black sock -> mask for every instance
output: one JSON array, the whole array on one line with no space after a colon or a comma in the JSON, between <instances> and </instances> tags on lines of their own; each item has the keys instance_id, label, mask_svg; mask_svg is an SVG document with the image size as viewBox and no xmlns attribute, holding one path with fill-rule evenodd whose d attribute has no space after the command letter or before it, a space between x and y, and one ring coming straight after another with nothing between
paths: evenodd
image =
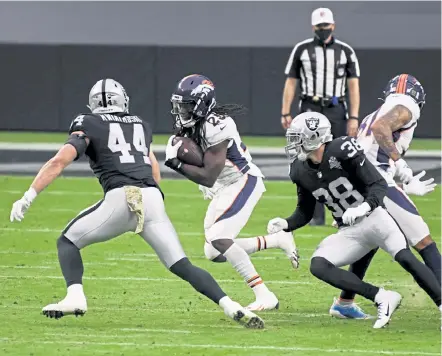
<instances>
[{"instance_id":1,"label":"black sock","mask_svg":"<svg viewBox=\"0 0 442 356\"><path fill-rule=\"evenodd\" d=\"M412 275L414 279L421 288L425 290L425 291L435 303L437 306L441 306L441 290L440 285L437 280L435 275L431 272L427 266L420 262L412 252L408 249L403 249L396 254L395 259L402 267Z\"/></svg>"},{"instance_id":2,"label":"black sock","mask_svg":"<svg viewBox=\"0 0 442 356\"><path fill-rule=\"evenodd\" d=\"M368 268L371 262L371 261L378 249L378 248L371 250L369 253L364 256L359 260L352 264L350 266L348 271L351 272L356 275L359 279L363 280L363 279ZM345 290L341 292L340 297L342 299L348 300L352 300L354 299L356 294L353 292L345 291Z\"/></svg>"},{"instance_id":3,"label":"black sock","mask_svg":"<svg viewBox=\"0 0 442 356\"><path fill-rule=\"evenodd\" d=\"M61 269L66 282L68 288L71 284L82 284L82 278L84 270L83 264L80 252L78 248L69 240L62 234L57 241L58 256Z\"/></svg>"},{"instance_id":4,"label":"black sock","mask_svg":"<svg viewBox=\"0 0 442 356\"><path fill-rule=\"evenodd\" d=\"M353 273L337 267L324 258L322 257L314 257L311 261L310 270L312 274L321 280L337 288L353 292L366 298L374 302L375 297L379 290L379 288L368 283L364 282Z\"/></svg>"},{"instance_id":5,"label":"black sock","mask_svg":"<svg viewBox=\"0 0 442 356\"><path fill-rule=\"evenodd\" d=\"M441 255L439 251L435 242L432 243L421 250L419 252L425 263L431 270L435 275L439 283L440 286L441 284Z\"/></svg>"},{"instance_id":6,"label":"black sock","mask_svg":"<svg viewBox=\"0 0 442 356\"><path fill-rule=\"evenodd\" d=\"M226 296L226 295L212 276L206 271L191 264L188 258L183 258L170 267L170 271L182 279L186 281L191 284L193 288L210 299L218 305L220 300L221 299Z\"/></svg>"}]
</instances>

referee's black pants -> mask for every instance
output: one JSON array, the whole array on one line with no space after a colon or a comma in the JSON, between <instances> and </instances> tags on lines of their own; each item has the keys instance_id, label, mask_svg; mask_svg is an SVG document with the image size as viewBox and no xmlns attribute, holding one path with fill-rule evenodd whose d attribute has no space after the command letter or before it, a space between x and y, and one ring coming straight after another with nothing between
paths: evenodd
<instances>
[{"instance_id":1,"label":"referee's black pants","mask_svg":"<svg viewBox=\"0 0 442 356\"><path fill-rule=\"evenodd\" d=\"M346 107L344 103L340 102L335 106L321 106L320 103L314 103L306 100L300 102L300 113L310 111L319 112L325 115L329 120L331 124L331 131L334 139L335 138L346 135L347 131L347 111ZM325 225L325 212L324 205L320 203L317 203L315 209L312 221L309 223L312 225Z\"/></svg>"}]
</instances>

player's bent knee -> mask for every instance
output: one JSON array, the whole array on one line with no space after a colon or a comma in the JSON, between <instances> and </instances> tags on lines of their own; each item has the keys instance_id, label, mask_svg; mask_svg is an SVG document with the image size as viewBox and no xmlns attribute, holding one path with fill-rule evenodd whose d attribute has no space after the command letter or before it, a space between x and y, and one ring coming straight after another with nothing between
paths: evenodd
<instances>
[{"instance_id":1,"label":"player's bent knee","mask_svg":"<svg viewBox=\"0 0 442 356\"><path fill-rule=\"evenodd\" d=\"M413 254L409 248L407 248L400 250L394 257L394 258L400 265L406 269L412 265L417 259Z\"/></svg>"},{"instance_id":2,"label":"player's bent knee","mask_svg":"<svg viewBox=\"0 0 442 356\"><path fill-rule=\"evenodd\" d=\"M62 249L75 247L75 248L79 249L74 243L63 234L57 239L57 248L58 250Z\"/></svg>"},{"instance_id":3,"label":"player's bent knee","mask_svg":"<svg viewBox=\"0 0 442 356\"><path fill-rule=\"evenodd\" d=\"M192 264L186 256L173 264L169 269L172 273L183 279L187 280L187 279L191 272L194 266Z\"/></svg>"},{"instance_id":4,"label":"player's bent knee","mask_svg":"<svg viewBox=\"0 0 442 356\"><path fill-rule=\"evenodd\" d=\"M209 260L213 262L221 263L222 262L226 262L227 260L223 255L210 244L209 243L205 243L204 248L205 257Z\"/></svg>"},{"instance_id":5,"label":"player's bent knee","mask_svg":"<svg viewBox=\"0 0 442 356\"><path fill-rule=\"evenodd\" d=\"M430 237L432 236L428 235L418 242L414 247L417 251L419 251L432 244L435 241Z\"/></svg>"},{"instance_id":6,"label":"player's bent knee","mask_svg":"<svg viewBox=\"0 0 442 356\"><path fill-rule=\"evenodd\" d=\"M212 245L219 253L224 254L234 243L235 242L231 239L226 238L222 239L217 239L212 241L211 243Z\"/></svg>"},{"instance_id":7,"label":"player's bent knee","mask_svg":"<svg viewBox=\"0 0 442 356\"><path fill-rule=\"evenodd\" d=\"M310 272L316 277L320 279L323 279L323 277L332 266L333 268L333 264L323 257L314 257L311 259L310 268Z\"/></svg>"}]
</instances>

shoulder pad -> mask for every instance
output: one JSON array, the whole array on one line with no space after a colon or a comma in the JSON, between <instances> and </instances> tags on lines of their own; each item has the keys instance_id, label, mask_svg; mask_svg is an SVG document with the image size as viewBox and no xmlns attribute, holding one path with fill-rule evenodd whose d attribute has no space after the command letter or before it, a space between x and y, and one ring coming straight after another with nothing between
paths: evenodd
<instances>
[{"instance_id":1,"label":"shoulder pad","mask_svg":"<svg viewBox=\"0 0 442 356\"><path fill-rule=\"evenodd\" d=\"M238 133L236 125L234 121L231 117L227 116L222 116L212 113L207 117L205 124L205 138L207 142L208 147L213 146L226 140L232 139L239 134Z\"/></svg>"},{"instance_id":2,"label":"shoulder pad","mask_svg":"<svg viewBox=\"0 0 442 356\"><path fill-rule=\"evenodd\" d=\"M408 95L402 94L393 94L388 96L386 100L381 107L378 117L388 112L396 106L401 105L407 108L411 112L412 118L403 128L407 128L413 125L420 117L420 111L419 107L415 101Z\"/></svg>"},{"instance_id":3,"label":"shoulder pad","mask_svg":"<svg viewBox=\"0 0 442 356\"><path fill-rule=\"evenodd\" d=\"M79 114L71 123L69 130L69 134L76 131L82 131L86 133L88 128L89 126L90 128L90 121L96 119L95 115L91 114Z\"/></svg>"},{"instance_id":4,"label":"shoulder pad","mask_svg":"<svg viewBox=\"0 0 442 356\"><path fill-rule=\"evenodd\" d=\"M344 136L335 139L327 145L327 157L333 156L337 159L341 161L351 159L365 153L364 152L363 148L354 137Z\"/></svg>"}]
</instances>

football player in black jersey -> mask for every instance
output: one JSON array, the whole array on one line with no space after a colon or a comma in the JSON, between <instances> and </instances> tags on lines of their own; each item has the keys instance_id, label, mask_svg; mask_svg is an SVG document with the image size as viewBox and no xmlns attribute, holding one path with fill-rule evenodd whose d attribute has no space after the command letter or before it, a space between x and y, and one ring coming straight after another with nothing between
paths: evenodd
<instances>
[{"instance_id":1,"label":"football player in black jersey","mask_svg":"<svg viewBox=\"0 0 442 356\"><path fill-rule=\"evenodd\" d=\"M378 318L373 328L380 328L386 325L403 298L399 293L385 290L364 282L352 272L339 268L353 263L379 247L389 253L404 269L408 271L439 307L441 303L441 291L437 280L433 273L412 254L400 229L383 207L383 200L387 190L387 183L377 170L366 158L362 149L354 138L344 137L333 139L329 120L324 115L314 112L307 112L297 116L292 122L286 134L287 140L286 152L291 162L290 169L290 176L293 182L297 184L298 202L295 212L288 219L276 218L269 221L268 232L275 233L281 230L293 231L307 224L312 217L316 200L326 204L339 226L339 231L323 240L314 253L311 261L310 270L313 275L335 287L356 293L376 303L378 307Z\"/></svg>"},{"instance_id":2,"label":"football player in black jersey","mask_svg":"<svg viewBox=\"0 0 442 356\"><path fill-rule=\"evenodd\" d=\"M121 84L111 79L104 79L97 82L92 88L89 95L89 106L91 113L78 115L73 121L69 131L70 137L58 153L43 166L24 196L13 204L10 219L20 221L36 196L57 178L67 166L84 154L88 157L91 168L99 180L104 192L104 198L92 206L84 210L68 224L57 241L58 255L61 269L67 285L67 295L62 301L43 307L43 314L49 317L59 318L65 315L82 315L88 310L82 282L83 266L80 250L88 245L109 240L127 232L137 233L153 248L163 263L170 271L189 283L198 291L219 305L229 317L250 328L261 328L265 325L260 318L228 297L209 273L191 264L183 250L176 232L165 211L162 194L158 186L160 176L158 164L151 150L152 132L149 125L137 116L129 114L129 98Z\"/></svg>"}]
</instances>

